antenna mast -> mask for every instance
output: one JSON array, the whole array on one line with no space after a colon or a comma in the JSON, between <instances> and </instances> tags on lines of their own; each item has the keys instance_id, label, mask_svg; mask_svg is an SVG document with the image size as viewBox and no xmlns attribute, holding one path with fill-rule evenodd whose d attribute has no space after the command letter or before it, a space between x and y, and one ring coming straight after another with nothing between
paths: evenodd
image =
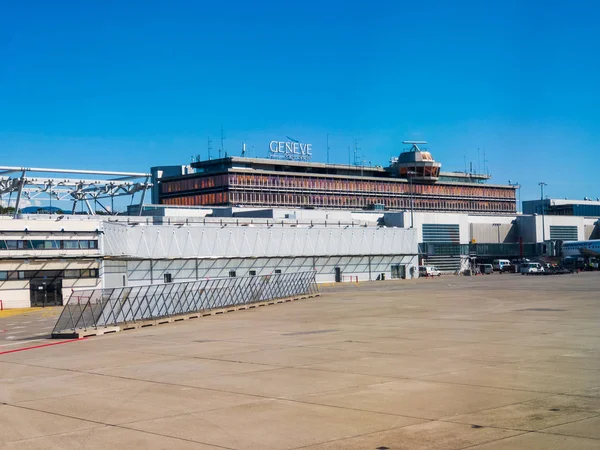
<instances>
[{"instance_id":1,"label":"antenna mast","mask_svg":"<svg viewBox=\"0 0 600 450\"><path fill-rule=\"evenodd\" d=\"M219 150L219 158L221 158L221 152L225 152L224 143L224 139L225 141L223 126L221 126L221 138L220 136L221 142L221 147Z\"/></svg>"},{"instance_id":2,"label":"antenna mast","mask_svg":"<svg viewBox=\"0 0 600 450\"><path fill-rule=\"evenodd\" d=\"M211 159L212 141L210 137L208 137L208 160L212 160Z\"/></svg>"}]
</instances>

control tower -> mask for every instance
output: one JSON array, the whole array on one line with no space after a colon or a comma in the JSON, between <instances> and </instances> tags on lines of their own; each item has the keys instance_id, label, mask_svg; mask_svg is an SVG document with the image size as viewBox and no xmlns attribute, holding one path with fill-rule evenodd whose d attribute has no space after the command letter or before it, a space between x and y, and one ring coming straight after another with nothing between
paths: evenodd
<instances>
[{"instance_id":1,"label":"control tower","mask_svg":"<svg viewBox=\"0 0 600 450\"><path fill-rule=\"evenodd\" d=\"M403 144L409 144L411 147L399 155L396 165L396 175L403 178L411 178L412 181L433 183L438 181L441 167L441 163L434 160L430 153L425 148L421 149L418 145L427 145L426 141L403 141Z\"/></svg>"}]
</instances>

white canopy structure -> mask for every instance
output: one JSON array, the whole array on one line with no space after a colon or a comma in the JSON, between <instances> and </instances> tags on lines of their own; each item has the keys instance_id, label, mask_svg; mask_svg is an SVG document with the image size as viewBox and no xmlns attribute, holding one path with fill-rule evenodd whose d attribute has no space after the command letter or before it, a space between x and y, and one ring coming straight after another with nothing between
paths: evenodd
<instances>
[{"instance_id":1,"label":"white canopy structure","mask_svg":"<svg viewBox=\"0 0 600 450\"><path fill-rule=\"evenodd\" d=\"M78 202L83 202L91 215L96 214L90 203L91 199L109 214L114 214L114 197L129 196L141 192L140 206L139 211L141 212L147 190L153 186L150 182L151 174L140 173L44 168L35 168L0 166L0 199L10 205L14 196L15 218L19 212L23 199L32 200L48 201L51 208L52 200L61 201L69 201L73 202L72 213L74 213ZM102 202L109 199L111 203L110 211ZM69 178L60 177L61 174L69 174Z\"/></svg>"}]
</instances>

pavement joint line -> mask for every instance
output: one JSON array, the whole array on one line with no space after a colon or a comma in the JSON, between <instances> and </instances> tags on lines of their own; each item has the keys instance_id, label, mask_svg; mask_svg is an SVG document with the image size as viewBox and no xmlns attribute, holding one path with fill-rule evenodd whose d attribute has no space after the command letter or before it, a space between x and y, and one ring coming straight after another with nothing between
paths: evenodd
<instances>
[{"instance_id":1,"label":"pavement joint line","mask_svg":"<svg viewBox=\"0 0 600 450\"><path fill-rule=\"evenodd\" d=\"M146 383L161 384L181 387L202 389L219 392L232 392L226 390L214 388L194 386L169 382L141 379L111 374L100 373L77 369L59 368L27 363L5 361L11 364L58 370L83 374L102 376ZM489 389L522 392L527 392L537 394L548 394L542 398L560 395L569 395L576 396L578 395L543 391L518 389L512 388L489 386L476 385L441 381L426 380L416 377L397 377L383 376L381 377L392 378L392 380L381 383L382 382L368 384L363 386L369 386L401 380L419 381L427 383L456 385L468 387L480 387ZM274 367L274 368L242 373L240 374L256 373L282 369L287 367ZM297 367L299 368L308 369L316 371L340 373L325 369L304 367ZM269 399L276 399L273 397L265 396L258 394L240 393L240 394ZM403 416L417 419L432 420L439 420L427 418L407 416ZM351 372L350 374L359 375L374 376L375 375ZM301 403L315 404L311 402L287 399L293 401ZM517 402L506 405L523 403L537 399L535 398L521 402ZM207 377L201 379L207 379L224 376L222 375L217 375L213 376ZM338 407L342 409L352 409L354 408ZM381 413L395 416L397 414ZM495 409L503 406L501 406L489 409ZM332 406L330 405L320 405L323 406Z\"/></svg>"},{"instance_id":2,"label":"pavement joint line","mask_svg":"<svg viewBox=\"0 0 600 450\"><path fill-rule=\"evenodd\" d=\"M299 450L313 446L318 445L328 444L336 442L340 442L345 440L358 438L388 431L397 430L416 425L420 424L407 424L407 425L389 428L384 430L372 431L351 436L347 436L335 439L320 442L316 443L312 443L298 447L293 447L292 450ZM435 422L435 420L430 420L426 419L423 423Z\"/></svg>"},{"instance_id":3,"label":"pavement joint line","mask_svg":"<svg viewBox=\"0 0 600 450\"><path fill-rule=\"evenodd\" d=\"M340 409L367 412L396 417L405 417L423 420L437 420L429 418L396 414L390 413L365 410L334 405L328 405L300 400L291 398L283 398L268 396L260 394L236 392L229 390L210 387L205 387L161 381L140 379L123 376L90 372L74 369L60 369L66 371L91 375L97 375L112 378L122 379L130 381L136 381L142 383L148 383L160 385L173 386L224 393L237 394L246 396L259 398L265 400L278 401L311 405ZM123 388L116 388L98 392L105 392L119 390ZM249 373L263 372L268 370L262 370L254 372L247 372L237 375L243 375ZM26 364L22 364L37 367L49 368L50 367ZM380 382L370 384L365 386L380 384L385 384ZM63 396L56 397L56 398L74 395L75 394L67 394ZM205 379L217 377L223 375L215 375L217 376L203 378ZM272 370L277 370L281 368L269 369ZM319 394L319 391L314 394Z\"/></svg>"},{"instance_id":4,"label":"pavement joint line","mask_svg":"<svg viewBox=\"0 0 600 450\"><path fill-rule=\"evenodd\" d=\"M600 417L600 413L592 416L580 419L570 421L541 429L535 431L540 433L556 435L574 437L582 437L584 436L578 436L574 435L550 431L546 431L550 428L566 425L583 421L595 418ZM585 437L585 438L589 439L600 440L600 438L589 437Z\"/></svg>"},{"instance_id":5,"label":"pavement joint line","mask_svg":"<svg viewBox=\"0 0 600 450\"><path fill-rule=\"evenodd\" d=\"M73 431L66 431L58 433L52 433L44 435L24 438L11 441L7 441L7 443L12 444L26 443L33 440L61 436L97 429L109 428L112 425L99 425L96 427L90 427L90 428ZM43 413L51 414L44 411L39 411ZM81 418L77 420L82 420Z\"/></svg>"},{"instance_id":6,"label":"pavement joint line","mask_svg":"<svg viewBox=\"0 0 600 450\"><path fill-rule=\"evenodd\" d=\"M485 408L472 412L465 413L460 415L467 415L478 414L484 412L523 404L534 401L542 400L563 394L552 394L546 396L538 397L527 400L512 403L500 406L489 408ZM474 422L463 422L451 420L450 416L446 416L436 420L447 423L467 425L472 425ZM483 427L490 428L494 428L518 431L530 432L535 431L541 431L539 430L534 430L515 428L505 427L486 425L482 425ZM550 427L546 427L549 428L574 422L600 416L599 414L593 416L587 417L583 419L578 419L570 422L566 422L558 425L553 425Z\"/></svg>"},{"instance_id":7,"label":"pavement joint line","mask_svg":"<svg viewBox=\"0 0 600 450\"><path fill-rule=\"evenodd\" d=\"M463 447L457 448L457 450L464 450L480 446L484 444L488 444L498 442L504 440L521 436L532 433L534 432L523 432L518 434L510 436L501 437L496 439L493 439L484 443L479 443L473 444Z\"/></svg>"},{"instance_id":8,"label":"pavement joint line","mask_svg":"<svg viewBox=\"0 0 600 450\"><path fill-rule=\"evenodd\" d=\"M67 418L99 425L98 429L107 428L119 428L151 435L172 438L180 441L204 444L228 450L236 450L229 447L225 447L218 444L210 444L206 442L192 440L175 436L165 435L148 431L131 428L118 424L114 424L63 414L50 411L41 410L17 404L3 403L4 405L56 416ZM68 431L66 432L40 436L12 441L8 441L13 443L24 442L47 437L74 434L84 430L77 430L75 431ZM160 417L158 418L141 420L143 421L160 419L164 417ZM197 412L187 413L190 414L199 413ZM96 428L91 428L87 430L92 430Z\"/></svg>"},{"instance_id":9,"label":"pavement joint line","mask_svg":"<svg viewBox=\"0 0 600 450\"><path fill-rule=\"evenodd\" d=\"M139 432L155 436L166 437L174 439L181 441L193 443L206 445L227 450L236 450L235 448L222 446L223 445L190 439L182 438L183 437L167 434L163 434L149 431L145 430L141 430L133 428L129 428L121 425L116 425L116 427L132 431ZM196 413L190 413L193 414L198 414Z\"/></svg>"},{"instance_id":10,"label":"pavement joint line","mask_svg":"<svg viewBox=\"0 0 600 450\"><path fill-rule=\"evenodd\" d=\"M423 378L436 375L426 375L422 376L416 376L410 377L404 376L402 377L390 376L397 380L404 380L419 381L427 383L445 384L472 387L477 387L491 389L510 391L535 393L556 395L560 395L560 393L546 391L542 391L512 388L472 384L460 383L446 381L432 380L428 380ZM375 376L370 374L355 372L346 372L334 371L329 369L311 368L313 370L338 373L350 373L360 375Z\"/></svg>"},{"instance_id":11,"label":"pavement joint line","mask_svg":"<svg viewBox=\"0 0 600 450\"><path fill-rule=\"evenodd\" d=\"M425 421L421 423L403 425L401 426L389 428L382 431L369 432L361 434L354 436L350 436L332 440L328 441L321 442L316 444L309 444L304 446L298 447L293 448L293 450L299 450L310 447L315 445L319 445L343 441L348 439L352 439L371 435L383 432L390 432L394 430L402 430L400 429L421 425L425 423L440 422L444 422L443 420L435 419L422 419ZM510 431L516 431L511 429L500 427L489 427L485 426L484 428L489 428ZM493 438L492 440L478 443L475 445L480 445L489 443L495 441ZM515 437L521 434L517 434L509 437Z\"/></svg>"}]
</instances>

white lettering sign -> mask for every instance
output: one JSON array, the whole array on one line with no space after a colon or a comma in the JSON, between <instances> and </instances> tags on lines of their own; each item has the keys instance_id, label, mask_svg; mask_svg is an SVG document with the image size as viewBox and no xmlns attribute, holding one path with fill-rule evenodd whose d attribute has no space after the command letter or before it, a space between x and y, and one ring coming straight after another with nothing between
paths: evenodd
<instances>
[{"instance_id":1,"label":"white lettering sign","mask_svg":"<svg viewBox=\"0 0 600 450\"><path fill-rule=\"evenodd\" d=\"M270 155L271 157L283 159L308 160L312 157L312 144L288 141L271 141L269 145Z\"/></svg>"}]
</instances>

